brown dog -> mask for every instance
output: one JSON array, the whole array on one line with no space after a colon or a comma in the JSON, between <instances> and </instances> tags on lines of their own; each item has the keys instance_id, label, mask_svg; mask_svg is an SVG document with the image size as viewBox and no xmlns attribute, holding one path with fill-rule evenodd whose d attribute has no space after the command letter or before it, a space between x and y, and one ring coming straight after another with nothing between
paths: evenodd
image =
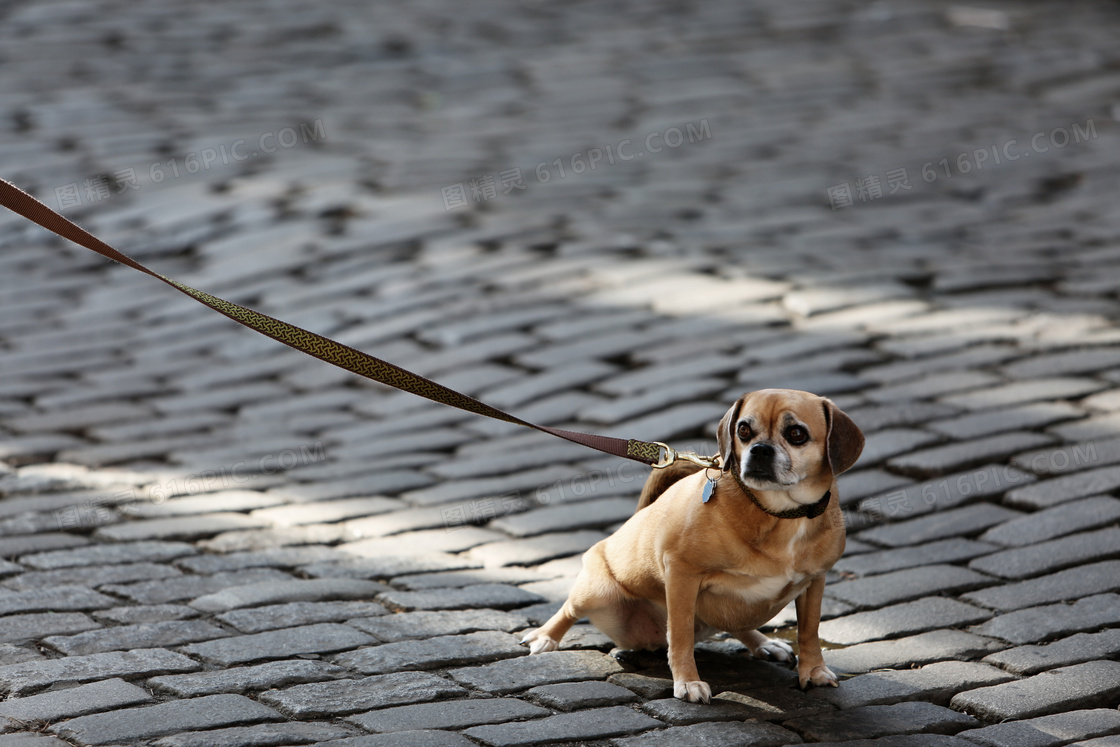
<instances>
[{"instance_id":1,"label":"brown dog","mask_svg":"<svg viewBox=\"0 0 1120 747\"><path fill-rule=\"evenodd\" d=\"M588 550L567 602L544 626L524 636L532 654L554 650L571 625L585 615L621 649L667 649L676 698L708 702L711 688L699 678L693 650L696 637L726 630L745 644L755 657L790 661L794 651L785 642L769 639L757 630L795 598L798 624L798 674L801 685L838 685L837 677L825 666L817 633L826 572L844 552L845 534L834 478L852 466L862 451L864 438L858 427L829 400L805 392L789 390L763 390L743 395L720 421L718 438L722 470L705 470L684 462L653 472L643 490L637 512L617 532Z\"/></svg>"}]
</instances>

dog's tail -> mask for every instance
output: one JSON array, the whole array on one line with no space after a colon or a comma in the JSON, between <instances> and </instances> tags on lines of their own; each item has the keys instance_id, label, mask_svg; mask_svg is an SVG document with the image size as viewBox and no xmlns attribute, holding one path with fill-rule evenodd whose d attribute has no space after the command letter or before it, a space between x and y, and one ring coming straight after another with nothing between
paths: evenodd
<instances>
[{"instance_id":1,"label":"dog's tail","mask_svg":"<svg viewBox=\"0 0 1120 747\"><path fill-rule=\"evenodd\" d=\"M646 482L641 493L637 507L636 512L650 505L673 484L681 479L702 469L699 465L684 460L675 462L667 467L659 469L653 469Z\"/></svg>"}]
</instances>

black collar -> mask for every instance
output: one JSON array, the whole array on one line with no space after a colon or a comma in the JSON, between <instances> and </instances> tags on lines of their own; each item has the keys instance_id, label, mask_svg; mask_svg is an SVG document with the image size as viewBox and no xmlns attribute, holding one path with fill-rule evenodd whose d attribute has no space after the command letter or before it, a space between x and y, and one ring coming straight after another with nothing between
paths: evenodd
<instances>
[{"instance_id":1,"label":"black collar","mask_svg":"<svg viewBox=\"0 0 1120 747\"><path fill-rule=\"evenodd\" d=\"M803 504L795 508L779 512L772 511L763 506L751 490L746 490L747 494L755 505L768 515L780 519L815 518L824 513L831 498L831 490L826 491L822 498L812 504Z\"/></svg>"}]
</instances>

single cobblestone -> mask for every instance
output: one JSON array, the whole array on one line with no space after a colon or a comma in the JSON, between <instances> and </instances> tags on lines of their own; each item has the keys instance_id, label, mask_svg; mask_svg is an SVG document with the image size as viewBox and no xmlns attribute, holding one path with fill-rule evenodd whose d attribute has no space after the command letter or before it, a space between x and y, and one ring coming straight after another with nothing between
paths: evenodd
<instances>
[{"instance_id":1,"label":"single cobblestone","mask_svg":"<svg viewBox=\"0 0 1120 747\"><path fill-rule=\"evenodd\" d=\"M147 691L116 677L98 682L22 698L10 699L0 704L0 719L5 719L6 730L18 729L21 723L41 721L47 723L97 712L150 703L154 700Z\"/></svg>"},{"instance_id":2,"label":"single cobblestone","mask_svg":"<svg viewBox=\"0 0 1120 747\"><path fill-rule=\"evenodd\" d=\"M782 725L813 741L834 740L842 741L874 738L888 735L929 733L940 734L955 734L961 730L978 726L978 722L971 717L934 704L919 701L887 705L866 706L830 714L825 714L793 720Z\"/></svg>"},{"instance_id":3,"label":"single cobblestone","mask_svg":"<svg viewBox=\"0 0 1120 747\"><path fill-rule=\"evenodd\" d=\"M1015 676L992 666L971 662L947 661L929 664L921 668L898 671L878 671L845 680L842 688L814 690L811 695L842 709L917 700L927 701L940 705L948 705L951 698L958 693L984 686L999 684L1012 680Z\"/></svg>"},{"instance_id":4,"label":"single cobblestone","mask_svg":"<svg viewBox=\"0 0 1120 747\"><path fill-rule=\"evenodd\" d=\"M342 680L297 685L283 690L272 690L262 694L259 701L277 708L292 718L311 718L342 715L382 708L441 700L466 694L464 688L433 674L404 672L357 679Z\"/></svg>"},{"instance_id":5,"label":"single cobblestone","mask_svg":"<svg viewBox=\"0 0 1120 747\"><path fill-rule=\"evenodd\" d=\"M1112 560L1085 565L1025 581L962 594L962 599L999 610L1015 610L1051 602L1073 600L1120 589L1120 561Z\"/></svg>"},{"instance_id":6,"label":"single cobblestone","mask_svg":"<svg viewBox=\"0 0 1120 747\"><path fill-rule=\"evenodd\" d=\"M199 620L148 623L112 627L69 635L56 635L43 638L41 643L67 655L83 655L134 648L160 648L227 637L229 633L209 623Z\"/></svg>"},{"instance_id":7,"label":"single cobblestone","mask_svg":"<svg viewBox=\"0 0 1120 747\"><path fill-rule=\"evenodd\" d=\"M353 732L333 725L295 722L295 723L264 724L181 733L152 741L153 747L259 747L263 745L286 745L336 743L332 740L349 738Z\"/></svg>"},{"instance_id":8,"label":"single cobblestone","mask_svg":"<svg viewBox=\"0 0 1120 747\"><path fill-rule=\"evenodd\" d=\"M951 565L928 565L922 567L884 573L871 578L840 582L826 587L826 595L850 604L855 608L880 607L934 594L956 592L990 585L994 582L990 577Z\"/></svg>"},{"instance_id":9,"label":"single cobblestone","mask_svg":"<svg viewBox=\"0 0 1120 747\"><path fill-rule=\"evenodd\" d=\"M836 671L850 673L864 673L882 669L901 669L911 666L918 666L944 660L971 659L1002 648L1003 644L988 638L958 630L946 629L932 631L895 640L877 641L862 643L826 652L826 663Z\"/></svg>"},{"instance_id":10,"label":"single cobblestone","mask_svg":"<svg viewBox=\"0 0 1120 747\"><path fill-rule=\"evenodd\" d=\"M314 602L332 599L348 600L355 599L370 599L389 588L373 582L349 579L316 579L267 582L227 588L215 593L202 596L192 601L190 606L203 612L216 613L246 607L255 607L268 604L299 602Z\"/></svg>"},{"instance_id":11,"label":"single cobblestone","mask_svg":"<svg viewBox=\"0 0 1120 747\"><path fill-rule=\"evenodd\" d=\"M165 562L196 553L196 549L189 544L181 542L138 542L134 543L88 545L77 549L38 553L22 556L20 562L36 569L47 570L85 566L87 567L111 564L119 564L141 562Z\"/></svg>"},{"instance_id":12,"label":"single cobblestone","mask_svg":"<svg viewBox=\"0 0 1120 747\"><path fill-rule=\"evenodd\" d=\"M1095 633L1079 633L1045 645L1034 645L1022 646L989 655L984 661L1019 675L1032 675L1051 668L1068 666L1094 660L1115 658L1120 652L1120 630L1108 629Z\"/></svg>"},{"instance_id":13,"label":"single cobblestone","mask_svg":"<svg viewBox=\"0 0 1120 747\"><path fill-rule=\"evenodd\" d=\"M822 622L820 626L821 639L834 643L847 645L919 633L934 628L959 627L984 621L993 615L988 611L953 600L936 597L929 597L910 602L894 605L877 610L857 613Z\"/></svg>"},{"instance_id":14,"label":"single cobblestone","mask_svg":"<svg viewBox=\"0 0 1120 747\"><path fill-rule=\"evenodd\" d=\"M521 646L517 638L499 631L485 631L462 635L435 637L417 641L404 641L366 648L335 657L336 663L364 674L379 674L392 672L471 664L525 655L528 651Z\"/></svg>"},{"instance_id":15,"label":"single cobblestone","mask_svg":"<svg viewBox=\"0 0 1120 747\"><path fill-rule=\"evenodd\" d=\"M1096 531L1070 535L1059 539L996 553L972 561L968 567L993 575L1010 579L1022 579L1101 558L1111 557L1120 554L1120 528L1108 528Z\"/></svg>"},{"instance_id":16,"label":"single cobblestone","mask_svg":"<svg viewBox=\"0 0 1120 747\"><path fill-rule=\"evenodd\" d=\"M385 643L413 639L422 639L491 630L502 631L508 633L527 627L528 623L524 618L514 614L489 609L455 611L426 611L402 613L379 617L351 620L349 624Z\"/></svg>"},{"instance_id":17,"label":"single cobblestone","mask_svg":"<svg viewBox=\"0 0 1120 747\"><path fill-rule=\"evenodd\" d=\"M11 643L20 643L54 635L67 635L96 629L100 626L83 613L48 613L0 616L0 642Z\"/></svg>"},{"instance_id":18,"label":"single cobblestone","mask_svg":"<svg viewBox=\"0 0 1120 747\"><path fill-rule=\"evenodd\" d=\"M64 738L87 744L107 744L140 740L185 731L264 721L280 720L281 716L272 709L239 695L213 695L188 700L172 701L147 707L118 710L110 713L77 717L51 728L53 732Z\"/></svg>"},{"instance_id":19,"label":"single cobblestone","mask_svg":"<svg viewBox=\"0 0 1120 747\"><path fill-rule=\"evenodd\" d=\"M183 697L192 697L222 693L243 693L256 690L264 690L332 679L348 674L341 668L322 661L297 660L273 662L247 667L240 667L217 671L192 674L167 675L150 678L147 683L153 690L170 693Z\"/></svg>"},{"instance_id":20,"label":"single cobblestone","mask_svg":"<svg viewBox=\"0 0 1120 747\"><path fill-rule=\"evenodd\" d=\"M369 618L386 614L385 607L373 602L296 602L288 604L273 605L244 610L237 610L214 616L218 621L231 626L243 633L257 633L282 628L299 627L318 623L341 622L357 618Z\"/></svg>"},{"instance_id":21,"label":"single cobblestone","mask_svg":"<svg viewBox=\"0 0 1120 747\"><path fill-rule=\"evenodd\" d=\"M479 584L456 589L444 589L429 591L403 592L392 591L381 594L378 599L390 607L409 611L418 610L455 610L477 608L511 609L541 602L543 597L514 586L499 584Z\"/></svg>"},{"instance_id":22,"label":"single cobblestone","mask_svg":"<svg viewBox=\"0 0 1120 747\"><path fill-rule=\"evenodd\" d=\"M305 654L323 654L357 647L373 643L373 639L357 630L348 626L331 623L319 624L227 638L189 645L182 648L183 652L220 666L227 667L265 659L274 659Z\"/></svg>"},{"instance_id":23,"label":"single cobblestone","mask_svg":"<svg viewBox=\"0 0 1120 747\"><path fill-rule=\"evenodd\" d=\"M1050 714L1061 711L1111 705L1120 694L1120 662L1108 661L1095 661L1047 671L1022 680L981 688L954 696L952 703L953 708L971 713L990 721L1001 721L1007 719L1021 719Z\"/></svg>"},{"instance_id":24,"label":"single cobblestone","mask_svg":"<svg viewBox=\"0 0 1120 747\"><path fill-rule=\"evenodd\" d=\"M532 687L574 681L603 679L622 670L618 662L611 657L597 652L575 651L558 651L544 654L517 658L477 667L453 669L448 672L458 682L495 694L506 694Z\"/></svg>"},{"instance_id":25,"label":"single cobblestone","mask_svg":"<svg viewBox=\"0 0 1120 747\"><path fill-rule=\"evenodd\" d=\"M1075 532L1109 524L1120 519L1120 500L1106 496L1099 496L1074 501L1026 515L992 527L980 536L980 540L1008 546L1031 545Z\"/></svg>"},{"instance_id":26,"label":"single cobblestone","mask_svg":"<svg viewBox=\"0 0 1120 747\"><path fill-rule=\"evenodd\" d=\"M1120 623L1120 596L1112 593L1082 598L1070 604L1054 604L1017 610L997 616L983 624L973 628L973 632L987 636L993 636L1015 643L1028 643L1046 640L1058 636Z\"/></svg>"},{"instance_id":27,"label":"single cobblestone","mask_svg":"<svg viewBox=\"0 0 1120 747\"><path fill-rule=\"evenodd\" d=\"M401 732L422 729L462 729L473 726L537 718L552 715L549 710L512 698L491 698L487 699L472 699L404 706L379 710L350 717L346 719L368 731L377 732Z\"/></svg>"},{"instance_id":28,"label":"single cobblestone","mask_svg":"<svg viewBox=\"0 0 1120 747\"><path fill-rule=\"evenodd\" d=\"M591 681L546 685L532 688L524 693L525 697L549 707L564 711L629 703L638 700L637 696L628 689L612 683Z\"/></svg>"},{"instance_id":29,"label":"single cobblestone","mask_svg":"<svg viewBox=\"0 0 1120 747\"><path fill-rule=\"evenodd\" d=\"M176 653L160 649L139 649L121 652L113 652L11 664L0 667L0 687L11 696L21 696L63 681L86 682L117 677L142 677L168 673L191 672L201 669L201 665L191 659Z\"/></svg>"},{"instance_id":30,"label":"single cobblestone","mask_svg":"<svg viewBox=\"0 0 1120 747\"><path fill-rule=\"evenodd\" d=\"M1000 724L962 732L961 736L984 747L1055 747L1075 739L1077 745L1091 745L1092 742L1081 741L1103 734L1120 733L1120 713L1112 709L1088 709Z\"/></svg>"},{"instance_id":31,"label":"single cobblestone","mask_svg":"<svg viewBox=\"0 0 1120 747\"><path fill-rule=\"evenodd\" d=\"M662 726L661 722L623 706L615 706L606 708L585 710L578 713L567 713L527 722L520 722L474 727L465 731L465 735L493 747L514 747L554 743L558 740L591 740L632 733Z\"/></svg>"}]
</instances>

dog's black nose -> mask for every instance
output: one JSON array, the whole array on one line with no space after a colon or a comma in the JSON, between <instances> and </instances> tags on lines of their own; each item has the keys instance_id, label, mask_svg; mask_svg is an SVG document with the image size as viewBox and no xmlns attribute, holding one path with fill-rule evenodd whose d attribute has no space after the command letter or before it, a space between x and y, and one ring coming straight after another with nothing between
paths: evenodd
<instances>
[{"instance_id":1,"label":"dog's black nose","mask_svg":"<svg viewBox=\"0 0 1120 747\"><path fill-rule=\"evenodd\" d=\"M774 457L775 453L774 447L768 443L757 443L750 447L749 452L751 456L761 459L770 459Z\"/></svg>"}]
</instances>

